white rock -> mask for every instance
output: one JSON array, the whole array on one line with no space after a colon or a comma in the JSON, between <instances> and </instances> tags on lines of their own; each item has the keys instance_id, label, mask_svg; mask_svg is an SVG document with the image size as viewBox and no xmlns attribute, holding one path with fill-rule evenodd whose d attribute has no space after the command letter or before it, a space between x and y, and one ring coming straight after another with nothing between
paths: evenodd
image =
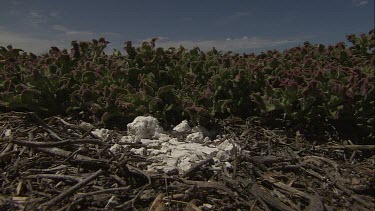
<instances>
[{"instance_id":1,"label":"white rock","mask_svg":"<svg viewBox=\"0 0 375 211\"><path fill-rule=\"evenodd\" d=\"M169 140L168 143L172 145L179 145L177 144L181 143L183 142L179 142L177 138L173 138Z\"/></svg>"},{"instance_id":2,"label":"white rock","mask_svg":"<svg viewBox=\"0 0 375 211\"><path fill-rule=\"evenodd\" d=\"M5 138L6 137L10 137L12 135L12 131L9 129L7 129L4 133Z\"/></svg>"},{"instance_id":3,"label":"white rock","mask_svg":"<svg viewBox=\"0 0 375 211\"><path fill-rule=\"evenodd\" d=\"M230 155L224 151L221 150L217 152L216 157L219 161L224 161L229 159L230 157Z\"/></svg>"},{"instance_id":4,"label":"white rock","mask_svg":"<svg viewBox=\"0 0 375 211\"><path fill-rule=\"evenodd\" d=\"M225 162L224 164L227 169L232 169L232 164L228 162Z\"/></svg>"},{"instance_id":5,"label":"white rock","mask_svg":"<svg viewBox=\"0 0 375 211\"><path fill-rule=\"evenodd\" d=\"M173 129L174 131L181 132L191 132L191 128L192 129L189 125L187 121L188 120L185 120L183 121L175 127Z\"/></svg>"},{"instance_id":6,"label":"white rock","mask_svg":"<svg viewBox=\"0 0 375 211\"><path fill-rule=\"evenodd\" d=\"M153 160L158 160L163 163L154 164L148 165L148 170L152 171L163 172L165 173L174 170L178 170L179 172L183 172L191 168L191 166L200 161L204 159L209 155L213 155L219 150L215 147L204 146L198 143L191 143L179 142L177 138L173 138L166 142L161 143L160 146L162 146L160 150L154 149L148 150L148 154L152 157Z\"/></svg>"},{"instance_id":7,"label":"white rock","mask_svg":"<svg viewBox=\"0 0 375 211\"><path fill-rule=\"evenodd\" d=\"M213 205L205 203L202 205L202 208L211 209L213 208Z\"/></svg>"},{"instance_id":8,"label":"white rock","mask_svg":"<svg viewBox=\"0 0 375 211\"><path fill-rule=\"evenodd\" d=\"M227 138L226 140L222 142L222 143L217 146L217 149L220 151L216 154L216 158L220 160L220 161L224 161L234 157L235 155L235 151L236 149L238 153L240 150L239 146L235 144L235 148L233 145Z\"/></svg>"},{"instance_id":9,"label":"white rock","mask_svg":"<svg viewBox=\"0 0 375 211\"><path fill-rule=\"evenodd\" d=\"M193 143L203 143L204 137L203 133L201 132L194 132L196 133L189 134L186 139L186 142Z\"/></svg>"},{"instance_id":10,"label":"white rock","mask_svg":"<svg viewBox=\"0 0 375 211\"><path fill-rule=\"evenodd\" d=\"M109 134L110 131L107 129L104 128L100 129L96 129L93 131L92 132L93 134L105 140L108 138Z\"/></svg>"},{"instance_id":11,"label":"white rock","mask_svg":"<svg viewBox=\"0 0 375 211\"><path fill-rule=\"evenodd\" d=\"M165 151L167 150L150 149L152 150L148 150L146 151L150 153L148 154L151 156L156 156L168 153Z\"/></svg>"},{"instance_id":12,"label":"white rock","mask_svg":"<svg viewBox=\"0 0 375 211\"><path fill-rule=\"evenodd\" d=\"M90 130L95 127L91 124L83 121L84 122L81 122L79 126L87 130Z\"/></svg>"},{"instance_id":13,"label":"white rock","mask_svg":"<svg viewBox=\"0 0 375 211\"><path fill-rule=\"evenodd\" d=\"M139 148L138 149L136 148L131 148L133 149L129 150L135 154L141 155L145 155L147 151L145 151L147 150L143 147Z\"/></svg>"},{"instance_id":14,"label":"white rock","mask_svg":"<svg viewBox=\"0 0 375 211\"><path fill-rule=\"evenodd\" d=\"M128 124L127 126L128 134L136 136L136 139L144 139L148 138L149 139L154 138L154 136L159 136L159 134L163 132L163 130L159 125L159 123L157 119L153 117L149 116L140 116L135 118L133 122Z\"/></svg>"},{"instance_id":15,"label":"white rock","mask_svg":"<svg viewBox=\"0 0 375 211\"><path fill-rule=\"evenodd\" d=\"M123 136L120 141L120 143L135 143L136 141L135 136L131 136L127 135L129 136Z\"/></svg>"},{"instance_id":16,"label":"white rock","mask_svg":"<svg viewBox=\"0 0 375 211\"><path fill-rule=\"evenodd\" d=\"M165 134L159 134L159 139L158 137L159 141L160 142L168 142L171 138L171 137Z\"/></svg>"},{"instance_id":17,"label":"white rock","mask_svg":"<svg viewBox=\"0 0 375 211\"><path fill-rule=\"evenodd\" d=\"M158 139L141 139L140 143L141 141L141 143L150 147L155 147L159 146L162 142Z\"/></svg>"},{"instance_id":18,"label":"white rock","mask_svg":"<svg viewBox=\"0 0 375 211\"><path fill-rule=\"evenodd\" d=\"M117 155L123 152L124 149L122 145L117 144L113 144L115 145L111 146L109 150L115 155Z\"/></svg>"},{"instance_id":19,"label":"white rock","mask_svg":"<svg viewBox=\"0 0 375 211\"><path fill-rule=\"evenodd\" d=\"M211 141L209 137L205 137L203 141L203 143L210 143Z\"/></svg>"},{"instance_id":20,"label":"white rock","mask_svg":"<svg viewBox=\"0 0 375 211\"><path fill-rule=\"evenodd\" d=\"M185 172L191 168L192 164L192 163L194 160L194 158L190 157L185 157L181 159L178 165L179 169L181 169L182 172Z\"/></svg>"},{"instance_id":21,"label":"white rock","mask_svg":"<svg viewBox=\"0 0 375 211\"><path fill-rule=\"evenodd\" d=\"M162 173L175 172L184 173L193 165L205 159L209 156L214 157L215 164L214 169L220 170L223 166L229 168L227 161L234 156L234 150L236 149L229 140L223 141L219 139L212 141L209 139L210 133L203 127L195 127L194 130L190 128L186 121L182 122L173 129L177 132L190 132L191 134L187 135L186 140L180 142L178 138L172 138L163 132L163 129L159 126L158 122L155 118L142 116L136 118L132 123L128 124L128 136L122 136L120 143L133 143L140 142L147 146L138 149L134 148L129 149L132 153L144 156L146 155L151 162L152 163L146 166L149 171L154 171ZM115 154L121 153L129 148L129 146L125 147L116 143L109 149ZM98 135L102 135L109 131L103 130L97 130Z\"/></svg>"},{"instance_id":22,"label":"white rock","mask_svg":"<svg viewBox=\"0 0 375 211\"><path fill-rule=\"evenodd\" d=\"M216 147L220 150L226 151L230 151L233 150L234 147L232 143L227 139L225 140L220 144Z\"/></svg>"}]
</instances>

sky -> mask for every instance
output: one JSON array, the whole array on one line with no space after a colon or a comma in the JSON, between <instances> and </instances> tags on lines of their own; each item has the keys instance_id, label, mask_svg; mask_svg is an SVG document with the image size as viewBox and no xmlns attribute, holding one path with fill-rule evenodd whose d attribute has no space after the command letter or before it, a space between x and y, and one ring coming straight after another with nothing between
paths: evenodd
<instances>
[{"instance_id":1,"label":"sky","mask_svg":"<svg viewBox=\"0 0 375 211\"><path fill-rule=\"evenodd\" d=\"M223 51L230 51L242 53L258 53L269 50L282 50L300 45L306 41L328 45L347 40L345 35L367 33L374 27L374 0L247 0L184 0L162 0L158 1L144 0L102 0L0 0L0 46L6 46L10 44L14 47L38 54L47 52L51 46L70 49L71 40L89 41L103 37L110 42L105 51L110 54L115 49L124 52L123 48L125 41L132 41L135 46L139 46L143 41L148 41L155 37L159 38L155 46L164 48L184 46L186 48L198 47L204 51L214 48Z\"/></svg>"}]
</instances>

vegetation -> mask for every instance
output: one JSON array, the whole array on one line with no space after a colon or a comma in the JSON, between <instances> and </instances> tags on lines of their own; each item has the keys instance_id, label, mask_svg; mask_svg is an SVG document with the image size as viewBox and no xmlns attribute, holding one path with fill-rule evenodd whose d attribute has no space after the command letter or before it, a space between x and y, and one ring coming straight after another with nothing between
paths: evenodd
<instances>
[{"instance_id":1,"label":"vegetation","mask_svg":"<svg viewBox=\"0 0 375 211\"><path fill-rule=\"evenodd\" d=\"M369 141L374 139L374 113L375 31L371 30L368 34L346 36L351 44L348 48L343 41L332 46L309 43L280 52L275 50L258 54L240 54L218 51L214 48L206 53L197 48L188 50L183 47L164 49L155 47L156 38L135 49L130 41L125 43L126 56L115 50L111 56L103 52L108 42L103 38L89 42L81 42L73 41L71 52L52 47L48 54L37 56L9 46L0 48L0 110L23 110L32 111L44 116L58 115L79 117L84 119L102 123L109 127L125 125L139 115L151 114L157 118L165 125L177 124L184 119L190 119L194 124L209 125L215 124L215 119L221 119L229 116L248 117L264 117L270 126L275 123L282 125L302 125L306 127L328 125L338 128L338 130L355 132L360 141Z\"/></svg>"}]
</instances>

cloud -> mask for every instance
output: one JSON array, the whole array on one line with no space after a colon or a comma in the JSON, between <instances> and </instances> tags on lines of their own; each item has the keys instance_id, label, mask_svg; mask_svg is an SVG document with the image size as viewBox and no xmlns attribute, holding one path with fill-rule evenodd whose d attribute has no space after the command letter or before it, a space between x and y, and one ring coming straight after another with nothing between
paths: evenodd
<instances>
[{"instance_id":1,"label":"cloud","mask_svg":"<svg viewBox=\"0 0 375 211\"><path fill-rule=\"evenodd\" d=\"M21 4L21 1L13 0L11 2L12 5L17 6Z\"/></svg>"},{"instance_id":2,"label":"cloud","mask_svg":"<svg viewBox=\"0 0 375 211\"><path fill-rule=\"evenodd\" d=\"M96 32L85 30L75 30L62 25L52 25L51 28L53 30L61 33L61 35L65 35L66 38L70 38L75 37L79 39L91 39L100 36L120 36L120 34L119 33L111 32Z\"/></svg>"},{"instance_id":3,"label":"cloud","mask_svg":"<svg viewBox=\"0 0 375 211\"><path fill-rule=\"evenodd\" d=\"M358 7L363 6L368 4L368 0L354 0L352 1L354 5Z\"/></svg>"},{"instance_id":4,"label":"cloud","mask_svg":"<svg viewBox=\"0 0 375 211\"><path fill-rule=\"evenodd\" d=\"M55 10L47 11L34 10L26 11L22 11L22 9L17 8L9 11L10 14L13 15L17 17L21 16L24 24L28 26L31 26L37 28L44 28L46 27L58 19L62 18L59 11Z\"/></svg>"},{"instance_id":5,"label":"cloud","mask_svg":"<svg viewBox=\"0 0 375 211\"><path fill-rule=\"evenodd\" d=\"M37 11L31 11L26 15L25 19L25 22L33 26L37 26L36 27L47 22L47 19L41 12Z\"/></svg>"},{"instance_id":6,"label":"cloud","mask_svg":"<svg viewBox=\"0 0 375 211\"><path fill-rule=\"evenodd\" d=\"M26 35L18 33L8 30L4 27L0 27L0 46L4 46L11 45L15 48L19 48L25 50L23 51L32 52L36 54L48 52L48 51L51 46L55 46L61 48L69 48L70 44L71 43L64 43L58 40L40 39L42 38L33 37L29 35Z\"/></svg>"},{"instance_id":7,"label":"cloud","mask_svg":"<svg viewBox=\"0 0 375 211\"><path fill-rule=\"evenodd\" d=\"M271 48L284 45L289 44L297 43L305 41L307 37L303 37L287 39L270 39L255 37L250 37L245 36L238 38L231 38L211 40L197 40L199 41L187 40L175 41L167 39L160 39L156 42L156 46L165 48L174 47L178 48L180 46L190 49L198 46L201 50L206 51L210 50L214 47L219 50L226 51L233 51L235 52L253 49L266 48ZM148 42L150 39L147 39Z\"/></svg>"},{"instance_id":8,"label":"cloud","mask_svg":"<svg viewBox=\"0 0 375 211\"><path fill-rule=\"evenodd\" d=\"M47 14L51 17L57 18L55 17L60 17L60 13L57 11L52 11Z\"/></svg>"},{"instance_id":9,"label":"cloud","mask_svg":"<svg viewBox=\"0 0 375 211\"><path fill-rule=\"evenodd\" d=\"M66 27L62 25L53 25L52 24L51 29L56 31L65 35L74 35L86 37L89 36L94 36L95 32L88 31L84 30L74 30Z\"/></svg>"},{"instance_id":10,"label":"cloud","mask_svg":"<svg viewBox=\"0 0 375 211\"><path fill-rule=\"evenodd\" d=\"M15 32L3 26L0 26L0 46L6 46L10 44L15 48L19 48L24 50L28 52L32 52L36 54L45 53L51 48L49 47L55 46L61 49L69 49L71 48L70 44L72 40L87 41L95 38L104 37L108 39L108 37L115 37L121 34L110 32L105 32L101 33L99 32L85 31L73 30L66 27L62 25L54 25L50 28L56 32L51 34L46 38L41 38L35 35L28 33Z\"/></svg>"},{"instance_id":11,"label":"cloud","mask_svg":"<svg viewBox=\"0 0 375 211\"><path fill-rule=\"evenodd\" d=\"M220 26L229 24L238 20L242 18L248 17L251 16L252 13L249 11L237 11L239 12L235 12L235 13L228 16L223 17L218 20L215 24L216 25Z\"/></svg>"}]
</instances>

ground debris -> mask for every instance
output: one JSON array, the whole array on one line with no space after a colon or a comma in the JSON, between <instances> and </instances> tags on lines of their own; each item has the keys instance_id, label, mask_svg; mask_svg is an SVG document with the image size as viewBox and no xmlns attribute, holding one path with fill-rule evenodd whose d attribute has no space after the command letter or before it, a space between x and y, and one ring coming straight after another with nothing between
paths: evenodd
<instances>
[{"instance_id":1,"label":"ground debris","mask_svg":"<svg viewBox=\"0 0 375 211\"><path fill-rule=\"evenodd\" d=\"M318 145L311 144L298 135L293 139L287 137L280 132L267 129L249 121L244 121L237 119L228 119L220 123L223 129L221 136L227 138L226 148L231 147L232 153L226 155L227 160L219 170L214 165L214 154L194 164L184 172L173 171L164 173L149 171L145 163L153 162L145 155L134 153L126 148L116 151L112 146L122 145L123 131L106 131L105 136L97 135L95 127L84 127L78 122L69 121L69 118L51 117L47 119L41 119L33 113L11 112L0 114L0 210L147 210L353 210L373 210L375 201L375 188L374 145L345 145L334 142ZM146 143L125 142L127 146L147 147ZM177 134L170 132L171 138Z\"/></svg>"}]
</instances>

